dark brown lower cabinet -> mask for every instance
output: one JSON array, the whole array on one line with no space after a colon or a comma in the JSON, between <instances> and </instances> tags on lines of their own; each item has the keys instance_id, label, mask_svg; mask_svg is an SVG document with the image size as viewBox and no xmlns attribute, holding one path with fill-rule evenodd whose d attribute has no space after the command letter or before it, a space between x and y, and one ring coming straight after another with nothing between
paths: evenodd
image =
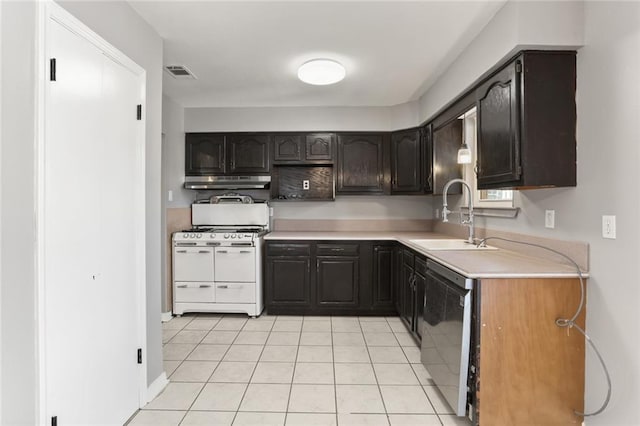
<instances>
[{"instance_id":1,"label":"dark brown lower cabinet","mask_svg":"<svg viewBox=\"0 0 640 426\"><path fill-rule=\"evenodd\" d=\"M356 257L317 257L316 264L316 274L317 304L319 307L342 308L359 308L359 259Z\"/></svg>"},{"instance_id":2,"label":"dark brown lower cabinet","mask_svg":"<svg viewBox=\"0 0 640 426\"><path fill-rule=\"evenodd\" d=\"M321 315L392 315L396 314L394 285L396 280L394 256L395 252L395 244L382 242L378 243L371 241L267 241L265 245L265 309L270 314Z\"/></svg>"},{"instance_id":3,"label":"dark brown lower cabinet","mask_svg":"<svg viewBox=\"0 0 640 426\"><path fill-rule=\"evenodd\" d=\"M402 269L402 274L401 289L400 289L402 301L402 309L399 313L401 318L405 323L410 331L414 330L413 312L414 304L414 294L413 289L414 273L413 266L403 262Z\"/></svg>"},{"instance_id":4,"label":"dark brown lower cabinet","mask_svg":"<svg viewBox=\"0 0 640 426\"><path fill-rule=\"evenodd\" d=\"M395 309L394 298L396 276L395 271L395 264L396 248L392 245L373 245L373 308L391 309Z\"/></svg>"}]
</instances>

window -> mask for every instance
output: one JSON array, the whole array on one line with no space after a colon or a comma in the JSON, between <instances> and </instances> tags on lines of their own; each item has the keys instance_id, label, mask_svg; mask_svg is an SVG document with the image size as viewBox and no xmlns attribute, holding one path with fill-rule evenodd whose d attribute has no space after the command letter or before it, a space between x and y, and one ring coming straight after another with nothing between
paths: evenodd
<instances>
[{"instance_id":1,"label":"window","mask_svg":"<svg viewBox=\"0 0 640 426\"><path fill-rule=\"evenodd\" d=\"M477 190L477 182L475 173L476 157L476 147L477 131L476 127L477 119L476 108L474 107L458 118L463 120L463 138L466 142L472 154L472 160L470 164L465 164L463 168L463 179L468 183L472 190L474 207L491 208L513 208L513 190ZM465 203L468 203L468 196L465 191Z\"/></svg>"}]
</instances>

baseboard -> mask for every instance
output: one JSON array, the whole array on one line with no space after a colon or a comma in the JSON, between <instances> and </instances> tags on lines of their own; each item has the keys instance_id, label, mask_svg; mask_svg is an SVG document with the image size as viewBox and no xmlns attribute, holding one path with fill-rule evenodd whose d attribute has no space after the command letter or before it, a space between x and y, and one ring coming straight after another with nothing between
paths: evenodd
<instances>
[{"instance_id":1,"label":"baseboard","mask_svg":"<svg viewBox=\"0 0 640 426\"><path fill-rule=\"evenodd\" d=\"M161 322L166 322L170 321L173 317L173 315L171 311L167 311L169 312L162 312L161 315Z\"/></svg>"},{"instance_id":2,"label":"baseboard","mask_svg":"<svg viewBox=\"0 0 640 426\"><path fill-rule=\"evenodd\" d=\"M146 396L146 403L150 402L157 396L162 392L169 382L167 378L166 373L163 371L160 376L159 376L147 387Z\"/></svg>"}]
</instances>

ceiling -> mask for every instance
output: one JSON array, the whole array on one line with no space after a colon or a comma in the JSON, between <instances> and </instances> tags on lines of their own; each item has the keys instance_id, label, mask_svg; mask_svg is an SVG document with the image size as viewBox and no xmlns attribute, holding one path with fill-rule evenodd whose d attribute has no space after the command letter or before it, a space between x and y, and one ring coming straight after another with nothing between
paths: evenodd
<instances>
[{"instance_id":1,"label":"ceiling","mask_svg":"<svg viewBox=\"0 0 640 426\"><path fill-rule=\"evenodd\" d=\"M485 26L506 1L343 1L339 2L267 1L164 1L130 1L131 6L164 38L164 65L185 65L197 76L197 80L177 80L165 72L163 78L164 93L186 107L337 106L390 106L417 100ZM347 69L347 77L341 82L331 86L311 86L297 80L297 67L307 60L318 57L339 60Z\"/></svg>"}]
</instances>

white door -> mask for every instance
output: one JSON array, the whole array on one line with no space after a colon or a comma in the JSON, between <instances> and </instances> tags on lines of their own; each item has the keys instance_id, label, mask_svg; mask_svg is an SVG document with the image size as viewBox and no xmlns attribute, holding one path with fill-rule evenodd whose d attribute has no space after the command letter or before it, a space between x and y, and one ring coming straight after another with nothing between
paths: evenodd
<instances>
[{"instance_id":1,"label":"white door","mask_svg":"<svg viewBox=\"0 0 640 426\"><path fill-rule=\"evenodd\" d=\"M174 248L174 281L197 281L210 282L214 281L214 257L213 248L201 247L192 247L178 246Z\"/></svg>"},{"instance_id":2,"label":"white door","mask_svg":"<svg viewBox=\"0 0 640 426\"><path fill-rule=\"evenodd\" d=\"M56 416L61 425L122 425L139 407L140 367L137 363L137 348L141 347L140 330L140 267L140 250L144 250L135 230L139 181L141 121L136 121L136 105L140 103L142 80L128 69L106 56L93 44L50 18L47 27L47 57L56 59L56 79L45 84L44 184L43 252L44 312L44 364L46 416Z\"/></svg>"}]
</instances>

